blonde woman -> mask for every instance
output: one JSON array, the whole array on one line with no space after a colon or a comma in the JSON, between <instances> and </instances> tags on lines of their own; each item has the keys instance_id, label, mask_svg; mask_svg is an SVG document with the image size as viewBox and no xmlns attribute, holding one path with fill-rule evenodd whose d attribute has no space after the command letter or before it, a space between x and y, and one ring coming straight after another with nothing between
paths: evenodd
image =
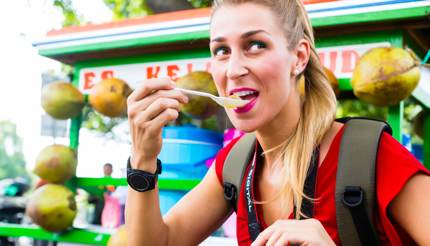
<instances>
[{"instance_id":1,"label":"blonde woman","mask_svg":"<svg viewBox=\"0 0 430 246\"><path fill-rule=\"evenodd\" d=\"M227 114L236 128L246 132L255 132L257 139L253 178L251 184L254 204L260 232L253 242L249 230L244 185L240 193L237 214L237 232L239 245L329 245L340 244L336 221L334 191L340 138L342 134L343 125L334 121L336 102L316 54L311 26L301 0L257 0L253 1L229 0L215 1L210 28L211 71L220 95L225 96L235 94L250 101L241 108L227 109ZM162 217L159 207L158 190L156 183L137 190L129 187L126 211L126 221L130 245L197 245L219 227L232 211L231 205L223 198L222 170L226 156L237 140L219 152L215 163L200 184L186 195L166 216ZM423 245L430 243L430 173L407 151L389 135L384 134L380 142L377 165L377 203L378 215L376 219L378 236L383 245L396 245L416 243ZM162 140L161 135L162 127L178 117L178 105L187 103L187 97L174 89L174 83L168 79L145 81L128 99L129 119L132 141L131 168L155 175L157 168L157 156L160 152ZM313 152L319 145L319 150L313 218L301 219L301 204L307 199L303 193L305 179ZM299 76L304 76L306 95L302 99L296 88ZM135 187L134 181L129 180L130 186Z\"/></svg>"}]
</instances>

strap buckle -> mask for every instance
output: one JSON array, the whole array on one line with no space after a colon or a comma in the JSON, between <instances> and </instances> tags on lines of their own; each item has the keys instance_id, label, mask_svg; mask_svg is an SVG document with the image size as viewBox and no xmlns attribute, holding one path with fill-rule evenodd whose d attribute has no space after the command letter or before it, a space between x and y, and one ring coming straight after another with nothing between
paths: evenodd
<instances>
[{"instance_id":1,"label":"strap buckle","mask_svg":"<svg viewBox=\"0 0 430 246\"><path fill-rule=\"evenodd\" d=\"M356 207L360 206L363 202L364 198L364 193L363 189L359 186L346 186L343 194L343 198L342 200L345 205L352 208L352 207Z\"/></svg>"},{"instance_id":2,"label":"strap buckle","mask_svg":"<svg viewBox=\"0 0 430 246\"><path fill-rule=\"evenodd\" d=\"M223 184L224 190L224 195L225 199L231 202L234 202L237 198L237 191L236 187L232 184L228 182L224 182L224 186Z\"/></svg>"}]
</instances>

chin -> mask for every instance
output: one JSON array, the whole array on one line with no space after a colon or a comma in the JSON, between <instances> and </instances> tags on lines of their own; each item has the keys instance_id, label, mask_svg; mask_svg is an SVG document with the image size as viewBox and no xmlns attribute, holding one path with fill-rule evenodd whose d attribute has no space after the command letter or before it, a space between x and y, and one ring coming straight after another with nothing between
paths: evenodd
<instances>
[{"instance_id":1,"label":"chin","mask_svg":"<svg viewBox=\"0 0 430 246\"><path fill-rule=\"evenodd\" d=\"M251 120L242 120L234 119L236 120L232 120L232 123L235 128L241 131L248 133L256 131L258 128L258 126L255 121Z\"/></svg>"}]
</instances>

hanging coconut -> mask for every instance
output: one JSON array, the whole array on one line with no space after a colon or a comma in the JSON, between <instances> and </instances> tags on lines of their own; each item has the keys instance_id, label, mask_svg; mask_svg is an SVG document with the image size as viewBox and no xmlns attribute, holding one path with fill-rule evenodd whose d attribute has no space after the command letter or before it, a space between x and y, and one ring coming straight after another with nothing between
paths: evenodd
<instances>
[{"instance_id":1,"label":"hanging coconut","mask_svg":"<svg viewBox=\"0 0 430 246\"><path fill-rule=\"evenodd\" d=\"M325 67L323 67L323 69L332 88L337 98L337 95L338 97L340 93L338 80L337 79L333 72L329 69ZM305 80L303 75L301 76L300 76L298 84L298 89L301 95L304 96L305 92Z\"/></svg>"},{"instance_id":2,"label":"hanging coconut","mask_svg":"<svg viewBox=\"0 0 430 246\"><path fill-rule=\"evenodd\" d=\"M401 101L410 96L412 92L418 84L420 77L419 61L412 51L394 47L381 47L374 48L366 52L359 60L353 72L351 82L354 94L360 99L366 102L379 106L390 106L398 104Z\"/></svg>"},{"instance_id":3,"label":"hanging coconut","mask_svg":"<svg viewBox=\"0 0 430 246\"><path fill-rule=\"evenodd\" d=\"M176 83L178 87L193 90L210 93L214 95L218 95L216 87L211 74L207 72L203 71L194 71L178 79ZM189 98L189 102L181 106L180 110L184 113L198 119L204 119L208 118L216 113L219 108L217 104L211 99L206 97L187 95Z\"/></svg>"},{"instance_id":4,"label":"hanging coconut","mask_svg":"<svg viewBox=\"0 0 430 246\"><path fill-rule=\"evenodd\" d=\"M114 117L125 116L127 111L127 98L132 91L128 84L124 81L120 79L114 78L109 78L101 81L95 85L91 90L89 97L89 102L94 109L101 114L110 117Z\"/></svg>"},{"instance_id":5,"label":"hanging coconut","mask_svg":"<svg viewBox=\"0 0 430 246\"><path fill-rule=\"evenodd\" d=\"M54 144L46 147L39 153L36 159L36 164L34 169L34 173L42 179L47 181L51 183L63 183L68 180L75 175L76 171L77 163L77 159L74 150L66 146L58 144Z\"/></svg>"},{"instance_id":6,"label":"hanging coconut","mask_svg":"<svg viewBox=\"0 0 430 246\"><path fill-rule=\"evenodd\" d=\"M84 105L84 97L82 93L75 87L71 83L58 81L60 82L49 83L42 88L41 97L41 103L44 110L51 116L56 119L67 119L72 118L78 115L81 111Z\"/></svg>"},{"instance_id":7,"label":"hanging coconut","mask_svg":"<svg viewBox=\"0 0 430 246\"><path fill-rule=\"evenodd\" d=\"M77 212L76 202L73 193L63 185L51 184L46 184L34 191L30 196L26 208L26 212L33 222L48 231L55 232L61 232L72 226L75 217Z\"/></svg>"}]
</instances>

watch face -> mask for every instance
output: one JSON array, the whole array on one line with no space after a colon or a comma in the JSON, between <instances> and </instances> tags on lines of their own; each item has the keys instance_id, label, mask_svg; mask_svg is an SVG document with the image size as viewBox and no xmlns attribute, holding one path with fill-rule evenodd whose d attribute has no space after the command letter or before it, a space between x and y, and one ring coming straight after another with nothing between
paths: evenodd
<instances>
[{"instance_id":1,"label":"watch face","mask_svg":"<svg viewBox=\"0 0 430 246\"><path fill-rule=\"evenodd\" d=\"M148 190L150 186L149 181L146 176L135 174L133 174L129 176L129 180L128 181L130 186L135 189L137 190L144 191Z\"/></svg>"}]
</instances>

